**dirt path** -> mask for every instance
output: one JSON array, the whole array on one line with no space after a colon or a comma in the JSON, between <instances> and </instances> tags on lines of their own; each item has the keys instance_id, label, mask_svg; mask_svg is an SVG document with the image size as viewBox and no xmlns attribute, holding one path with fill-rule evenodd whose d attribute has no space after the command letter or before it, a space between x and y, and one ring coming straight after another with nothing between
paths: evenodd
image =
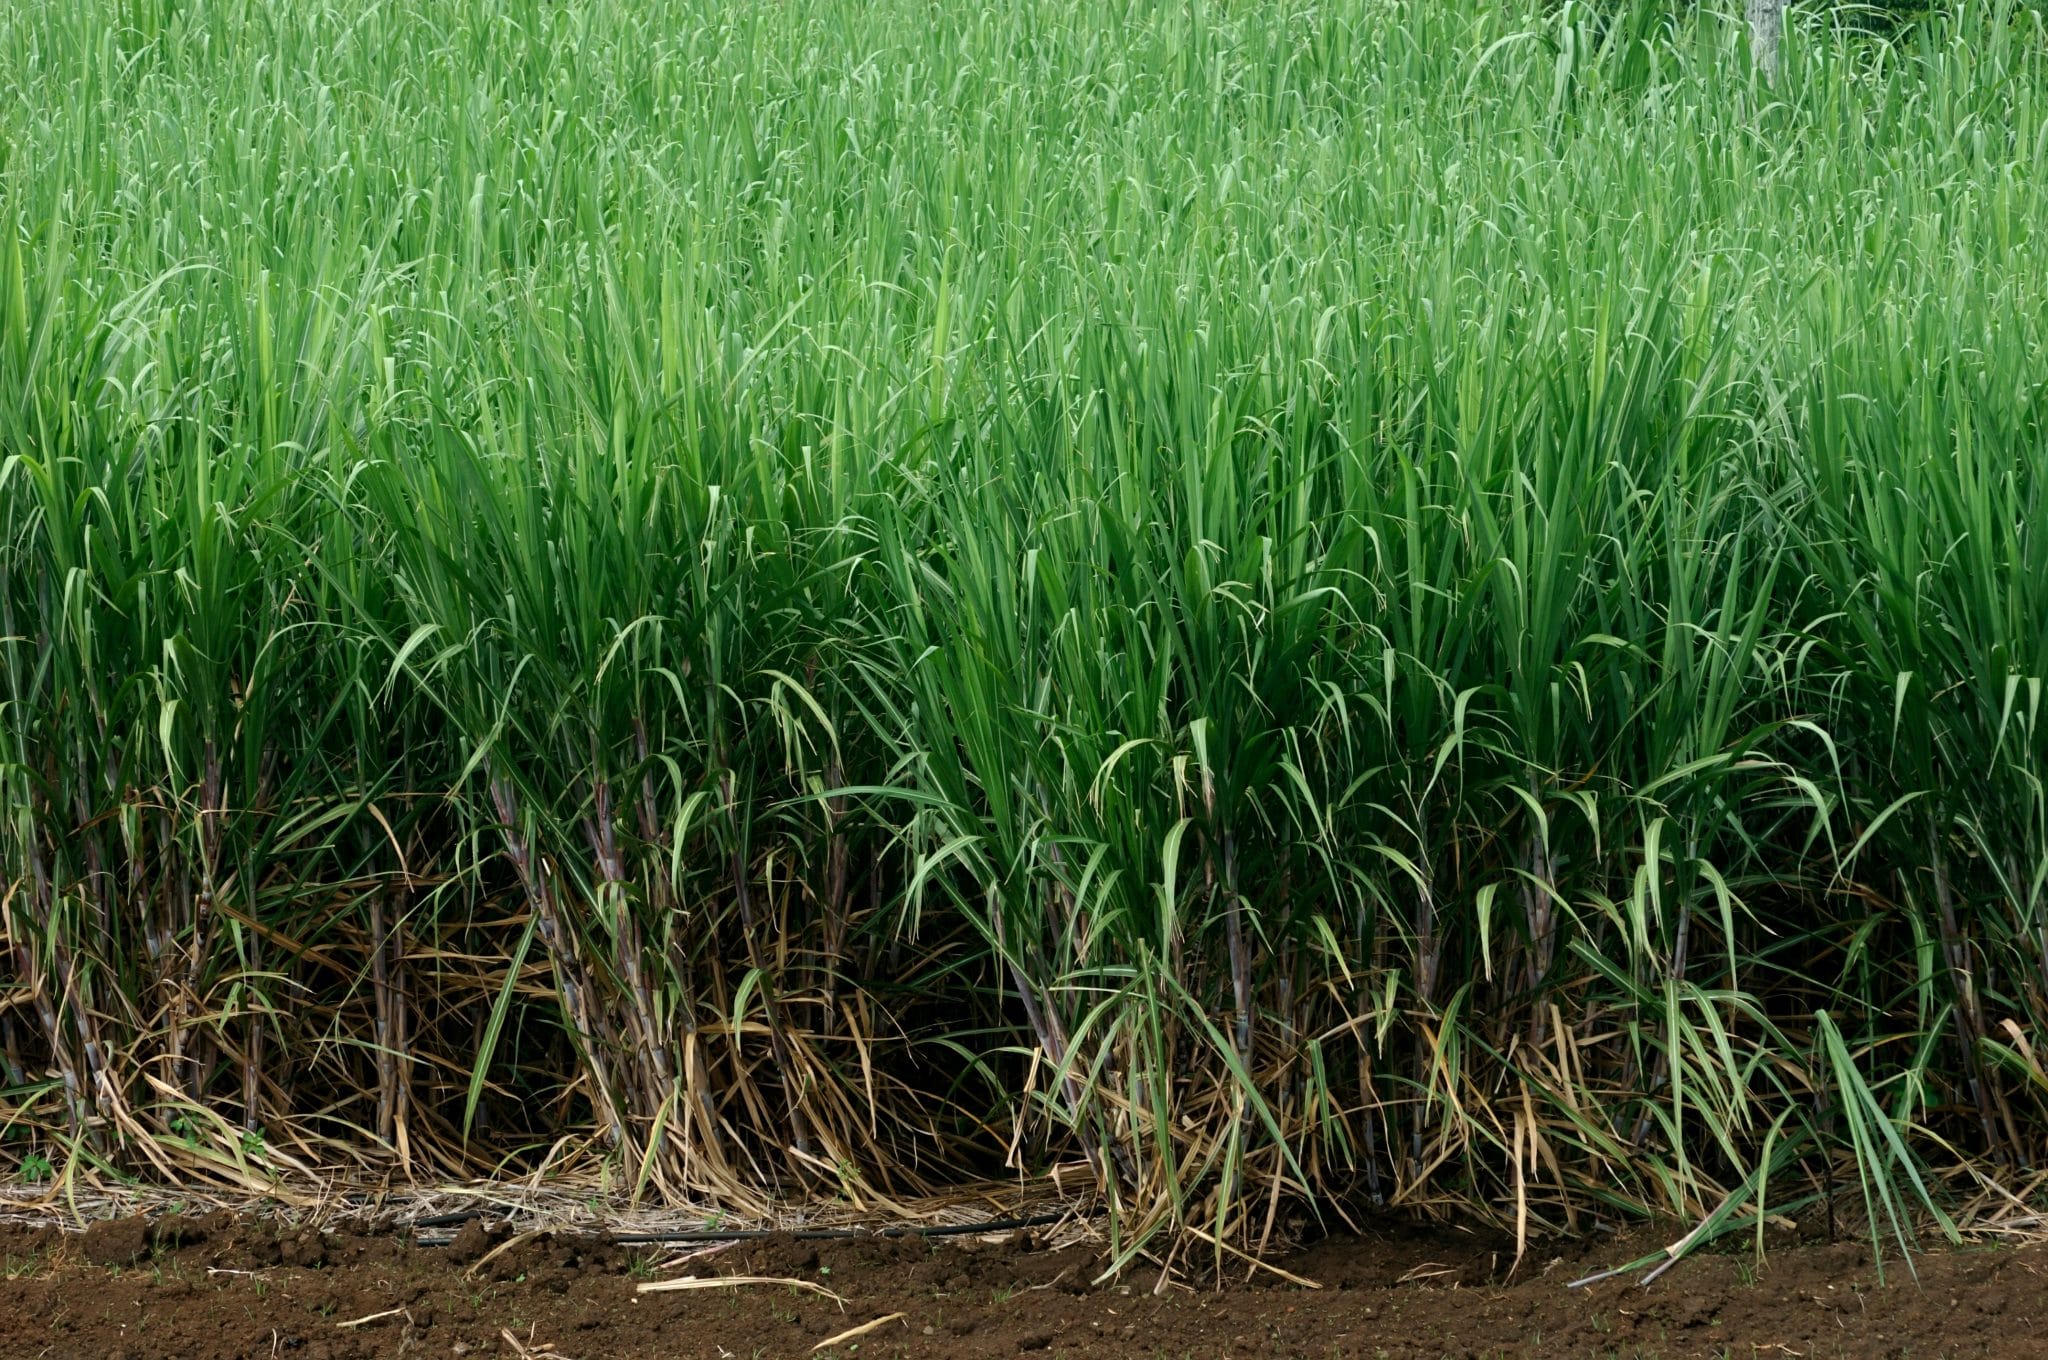
<instances>
[{"instance_id":1,"label":"dirt path","mask_svg":"<svg viewBox=\"0 0 2048 1360\"><path fill-rule=\"evenodd\" d=\"M1239 1357L1743 1357L2048 1357L2048 1248L1980 1247L1921 1256L1918 1285L1896 1264L1879 1290L1862 1247L1845 1244L1784 1247L1759 1269L1746 1257L1695 1258L1646 1289L1621 1281L1568 1292L1570 1277L1645 1253L1654 1242L1610 1242L1530 1259L1505 1283L1510 1257L1474 1237L1415 1233L1329 1241L1289 1257L1285 1268L1324 1286L1313 1291L1279 1280L1154 1296L1152 1271L1109 1286L1089 1283L1100 1263L1092 1251L1037 1251L1028 1240L805 1242L782 1238L743 1243L672 1266L669 1252L542 1236L509 1242L472 1225L448 1248L415 1247L399 1233L293 1230L224 1217L112 1222L80 1235L0 1224L0 1353L57 1360L356 1360L379 1357L623 1360L633 1357L802 1357L833 1336L883 1317L885 1324L819 1352L850 1360L896 1357L1044 1356ZM639 1283L695 1273L793 1278L839 1297L780 1284L641 1294Z\"/></svg>"}]
</instances>

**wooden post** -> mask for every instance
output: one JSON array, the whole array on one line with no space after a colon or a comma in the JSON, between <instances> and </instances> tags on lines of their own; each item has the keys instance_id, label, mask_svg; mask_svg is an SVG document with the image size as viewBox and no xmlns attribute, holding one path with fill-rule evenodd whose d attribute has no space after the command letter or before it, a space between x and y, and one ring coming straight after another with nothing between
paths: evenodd
<instances>
[{"instance_id":1,"label":"wooden post","mask_svg":"<svg viewBox=\"0 0 2048 1360\"><path fill-rule=\"evenodd\" d=\"M1748 0L1747 9L1753 59L1770 85L1775 86L1780 72L1784 0Z\"/></svg>"}]
</instances>

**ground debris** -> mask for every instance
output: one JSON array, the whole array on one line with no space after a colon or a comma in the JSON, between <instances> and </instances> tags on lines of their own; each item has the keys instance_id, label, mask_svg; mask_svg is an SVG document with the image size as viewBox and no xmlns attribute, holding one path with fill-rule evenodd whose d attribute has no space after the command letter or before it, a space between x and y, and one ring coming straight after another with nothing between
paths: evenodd
<instances>
[{"instance_id":1,"label":"ground debris","mask_svg":"<svg viewBox=\"0 0 2048 1360\"><path fill-rule=\"evenodd\" d=\"M255 1217L215 1215L190 1226L167 1217L106 1220L81 1233L0 1222L0 1327L11 1353L88 1360L119 1354L130 1360L369 1360L395 1355L647 1360L684 1354L784 1357L911 1354L942 1359L1020 1355L1227 1357L1534 1355L1569 1359L1640 1355L1666 1360L1735 1354L1822 1360L1929 1354L2048 1359L2048 1248L2031 1244L1926 1252L1880 1287L1866 1248L1821 1242L1784 1245L1759 1266L1749 1254L1697 1254L1646 1289L1625 1276L1571 1291L1561 1282L1656 1249L1658 1233L1545 1247L1557 1270L1508 1273L1513 1244L1481 1234L1387 1226L1368 1237L1324 1239L1278 1259L1287 1271L1325 1285L1311 1292L1269 1273L1240 1271L1154 1296L1149 1272L1099 1286L1100 1246L1037 1249L1026 1241L761 1238L689 1260L699 1284L642 1291L667 1252L618 1247L587 1235L465 1225L473 1253L409 1247L398 1229L342 1226L326 1232ZM317 1257L278 1249L305 1234L322 1244Z\"/></svg>"}]
</instances>

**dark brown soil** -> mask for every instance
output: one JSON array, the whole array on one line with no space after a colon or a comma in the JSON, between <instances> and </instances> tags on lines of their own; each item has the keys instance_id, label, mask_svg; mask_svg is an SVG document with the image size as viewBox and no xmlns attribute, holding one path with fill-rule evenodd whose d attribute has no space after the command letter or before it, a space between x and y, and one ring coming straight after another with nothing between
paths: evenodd
<instances>
[{"instance_id":1,"label":"dark brown soil","mask_svg":"<svg viewBox=\"0 0 2048 1360\"><path fill-rule=\"evenodd\" d=\"M1154 1270L1096 1285L1101 1258L1089 1250L1041 1251L1025 1237L997 1244L911 1239L815 1242L767 1238L663 1268L674 1249L623 1249L590 1240L540 1235L515 1242L473 1223L447 1248L417 1247L400 1231L297 1229L225 1216L102 1223L81 1234L0 1224L0 1349L7 1357L350 1360L392 1356L620 1360L632 1357L802 1357L844 1330L897 1312L904 1316L828 1351L843 1360L883 1357L1430 1357L2048 1357L2048 1247L1974 1247L1921 1255L1917 1284L1896 1261L1880 1289L1861 1245L1781 1246L1761 1267L1741 1256L1695 1257L1646 1289L1626 1279L1569 1291L1567 1279L1653 1250L1649 1240L1535 1251L1509 1279L1512 1253L1476 1236L1411 1232L1323 1242L1287 1258L1285 1268L1324 1286L1314 1291L1269 1276L1248 1286L1238 1273L1221 1290L1153 1292ZM833 1291L845 1304L783 1283L642 1295L638 1283L688 1274L789 1277Z\"/></svg>"}]
</instances>

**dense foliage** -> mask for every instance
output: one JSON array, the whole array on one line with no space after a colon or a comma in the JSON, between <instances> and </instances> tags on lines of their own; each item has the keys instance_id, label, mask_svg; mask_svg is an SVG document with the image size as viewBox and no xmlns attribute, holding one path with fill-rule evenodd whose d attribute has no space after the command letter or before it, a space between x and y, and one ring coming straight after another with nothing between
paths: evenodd
<instances>
[{"instance_id":1,"label":"dense foliage","mask_svg":"<svg viewBox=\"0 0 2048 1360\"><path fill-rule=\"evenodd\" d=\"M1880 1224L2038 1156L2048 1124L2039 1046L2048 1005L2048 512L2042 355L2048 352L2048 71L2034 14L1990 5L1880 43L1803 19L1775 90L1755 78L1740 23L1720 13L1414 0L1029 0L982 8L920 0L9 1L0 4L0 1017L5 1145L72 1169L247 1180L352 1162L430 1175L602 1165L644 1193L748 1208L793 1193L886 1199L959 1178L1066 1163L1117 1206L1120 1239L1262 1244L1278 1213L1464 1206L1538 1230L1653 1212L1731 1226L1845 1185Z\"/></svg>"}]
</instances>

